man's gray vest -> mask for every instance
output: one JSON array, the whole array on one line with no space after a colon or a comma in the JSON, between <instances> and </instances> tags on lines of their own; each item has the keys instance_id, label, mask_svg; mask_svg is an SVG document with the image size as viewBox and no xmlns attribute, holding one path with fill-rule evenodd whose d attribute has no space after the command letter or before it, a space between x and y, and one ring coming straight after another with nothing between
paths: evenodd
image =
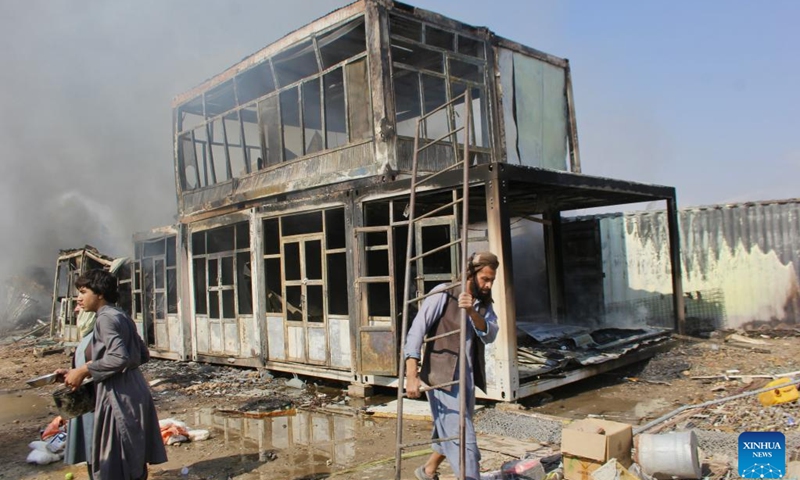
<instances>
[{"instance_id":1,"label":"man's gray vest","mask_svg":"<svg viewBox=\"0 0 800 480\"><path fill-rule=\"evenodd\" d=\"M438 385L458 379L457 370L459 352L460 334L454 334L425 343L422 366L420 372L420 379L430 386ZM458 307L457 297L445 292L448 297L447 305L441 317L433 323L426 336L430 337L437 336L459 329L462 309ZM476 337L472 342L472 351L466 354L472 358L474 385L486 391L485 370L484 343ZM470 321L467 320L467 338L476 336ZM482 306L479 310L479 314L484 315L485 310ZM451 391L451 386L441 388L447 391Z\"/></svg>"}]
</instances>

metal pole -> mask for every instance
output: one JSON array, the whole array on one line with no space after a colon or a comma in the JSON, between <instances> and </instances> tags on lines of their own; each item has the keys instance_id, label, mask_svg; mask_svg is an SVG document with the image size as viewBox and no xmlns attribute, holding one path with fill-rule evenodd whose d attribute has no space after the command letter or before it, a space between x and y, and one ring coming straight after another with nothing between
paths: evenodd
<instances>
[{"instance_id":1,"label":"metal pole","mask_svg":"<svg viewBox=\"0 0 800 480\"><path fill-rule=\"evenodd\" d=\"M465 98L466 113L463 173L462 212L461 238L462 242L461 256L462 262L462 292L467 292L468 287L469 257L467 252L468 242L469 182L469 151L471 127L471 92L468 88ZM459 360L459 448L460 480L465 480L466 454L466 430L467 396L466 388L467 382L466 376L467 372L466 355L467 324L466 311L462 310L461 314Z\"/></svg>"},{"instance_id":2,"label":"metal pole","mask_svg":"<svg viewBox=\"0 0 800 480\"><path fill-rule=\"evenodd\" d=\"M406 268L404 276L404 298L403 302L400 350L399 354L400 360L398 367L397 412L395 480L401 480L402 441L403 413L403 400L405 392L405 376L406 370L404 354L408 324L408 315L410 292L411 270L411 262L407 261L412 257L412 244L414 237L415 195L417 176L417 156L421 119L417 123L417 128L414 140L414 156L412 164L411 184L409 194L409 212L406 257Z\"/></svg>"}]
</instances>

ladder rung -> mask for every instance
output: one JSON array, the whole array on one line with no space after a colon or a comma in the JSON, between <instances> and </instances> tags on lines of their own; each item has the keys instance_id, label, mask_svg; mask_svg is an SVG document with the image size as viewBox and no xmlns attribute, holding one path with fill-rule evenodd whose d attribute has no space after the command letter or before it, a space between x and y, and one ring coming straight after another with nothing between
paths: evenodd
<instances>
[{"instance_id":1,"label":"ladder rung","mask_svg":"<svg viewBox=\"0 0 800 480\"><path fill-rule=\"evenodd\" d=\"M425 392L433 390L439 389L450 386L460 384L459 380L455 380L448 382L431 386L424 386L420 388L420 392Z\"/></svg>"},{"instance_id":2,"label":"ladder rung","mask_svg":"<svg viewBox=\"0 0 800 480\"><path fill-rule=\"evenodd\" d=\"M409 300L405 303L411 304L424 299L431 296L443 293L448 290L452 290L462 286L459 284L454 284L439 290L429 292L421 296Z\"/></svg>"},{"instance_id":3,"label":"ladder rung","mask_svg":"<svg viewBox=\"0 0 800 480\"><path fill-rule=\"evenodd\" d=\"M410 222L417 222L421 220L431 216L445 209L464 202L462 198L453 201L447 204L441 206L418 217L416 217Z\"/></svg>"},{"instance_id":4,"label":"ladder rung","mask_svg":"<svg viewBox=\"0 0 800 480\"><path fill-rule=\"evenodd\" d=\"M457 244L461 244L463 240L459 239L435 248L426 252L424 252L419 255L412 257L408 262L412 262L430 255L439 251L441 251L447 248Z\"/></svg>"},{"instance_id":5,"label":"ladder rung","mask_svg":"<svg viewBox=\"0 0 800 480\"><path fill-rule=\"evenodd\" d=\"M419 391L421 392L425 392L433 390L439 389L450 386L459 384L461 382L458 380L455 380L448 382L431 386L424 385L420 387ZM407 393L403 396L407 397Z\"/></svg>"},{"instance_id":6,"label":"ladder rung","mask_svg":"<svg viewBox=\"0 0 800 480\"><path fill-rule=\"evenodd\" d=\"M460 439L457 435L452 437L440 438L434 439L430 439L423 441L410 443L399 445L399 449L403 450L407 448L428 445L432 443L442 443L448 441L456 441Z\"/></svg>"},{"instance_id":7,"label":"ladder rung","mask_svg":"<svg viewBox=\"0 0 800 480\"><path fill-rule=\"evenodd\" d=\"M421 152L430 146L442 142L445 138L453 136L466 129L464 125L453 130L446 133L442 136L422 146L417 148L417 153Z\"/></svg>"},{"instance_id":8,"label":"ladder rung","mask_svg":"<svg viewBox=\"0 0 800 480\"><path fill-rule=\"evenodd\" d=\"M426 342L430 342L435 340L438 339L450 336L455 334L459 334L462 330L459 328L443 334L431 337L427 337L422 341Z\"/></svg>"}]
</instances>

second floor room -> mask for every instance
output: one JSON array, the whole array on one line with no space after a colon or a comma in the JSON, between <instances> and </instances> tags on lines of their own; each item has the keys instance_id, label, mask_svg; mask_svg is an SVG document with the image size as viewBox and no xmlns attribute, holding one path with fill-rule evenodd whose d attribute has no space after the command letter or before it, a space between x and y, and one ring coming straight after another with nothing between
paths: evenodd
<instances>
[{"instance_id":1,"label":"second floor room","mask_svg":"<svg viewBox=\"0 0 800 480\"><path fill-rule=\"evenodd\" d=\"M175 169L180 215L185 218L224 207L265 199L270 196L363 178L395 179L410 172L418 121L420 143L442 140L420 154L421 168L432 171L454 161L468 137L473 163L501 162L580 173L569 66L567 61L499 37L486 28L469 26L436 13L385 0L363 0L343 7L289 34L174 100ZM464 128L468 106L472 120L469 132Z\"/></svg>"}]
</instances>

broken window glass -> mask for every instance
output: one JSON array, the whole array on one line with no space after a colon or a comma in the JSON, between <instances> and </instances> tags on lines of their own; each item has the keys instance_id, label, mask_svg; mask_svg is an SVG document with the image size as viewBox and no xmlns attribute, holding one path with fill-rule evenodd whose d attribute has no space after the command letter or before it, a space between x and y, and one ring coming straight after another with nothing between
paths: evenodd
<instances>
[{"instance_id":1,"label":"broken window glass","mask_svg":"<svg viewBox=\"0 0 800 480\"><path fill-rule=\"evenodd\" d=\"M328 291L328 313L334 315L348 315L348 290L346 253L342 253L327 254L327 279L326 283Z\"/></svg>"},{"instance_id":2,"label":"broken window glass","mask_svg":"<svg viewBox=\"0 0 800 480\"><path fill-rule=\"evenodd\" d=\"M305 154L315 153L324 149L324 140L322 126L322 111L320 87L320 82L319 77L306 82L302 85L303 99L303 119L305 146Z\"/></svg>"},{"instance_id":3,"label":"broken window glass","mask_svg":"<svg viewBox=\"0 0 800 480\"><path fill-rule=\"evenodd\" d=\"M450 32L433 27L429 25L425 25L425 43L437 47L450 51L455 51L455 34Z\"/></svg>"},{"instance_id":4,"label":"broken window glass","mask_svg":"<svg viewBox=\"0 0 800 480\"><path fill-rule=\"evenodd\" d=\"M265 158L264 167L272 166L280 163L282 158L282 150L281 121L278 106L278 95L267 98L258 103L259 113L259 119L261 127L261 137L263 142Z\"/></svg>"},{"instance_id":5,"label":"broken window glass","mask_svg":"<svg viewBox=\"0 0 800 480\"><path fill-rule=\"evenodd\" d=\"M225 115L224 120L225 131L231 167L232 176L236 178L244 176L248 173L244 153L244 145L242 141L242 134L241 125L239 121L239 112L235 111Z\"/></svg>"},{"instance_id":6,"label":"broken window glass","mask_svg":"<svg viewBox=\"0 0 800 480\"><path fill-rule=\"evenodd\" d=\"M280 254L280 236L278 222L277 218L263 220L263 252L265 255L274 254Z\"/></svg>"},{"instance_id":7,"label":"broken window glass","mask_svg":"<svg viewBox=\"0 0 800 480\"><path fill-rule=\"evenodd\" d=\"M299 96L297 88L291 88L280 93L280 102L281 122L283 129L284 160L288 161L302 156L303 148L303 140L300 119Z\"/></svg>"},{"instance_id":8,"label":"broken window glass","mask_svg":"<svg viewBox=\"0 0 800 480\"><path fill-rule=\"evenodd\" d=\"M281 267L281 258L268 258L264 260L266 291L266 312L278 313L283 312L283 303L281 298L282 292Z\"/></svg>"},{"instance_id":9,"label":"broken window glass","mask_svg":"<svg viewBox=\"0 0 800 480\"><path fill-rule=\"evenodd\" d=\"M199 182L197 165L197 161L195 153L195 147L191 132L187 132L179 137L178 144L180 163L182 167L182 190L192 190L198 187Z\"/></svg>"},{"instance_id":10,"label":"broken window glass","mask_svg":"<svg viewBox=\"0 0 800 480\"><path fill-rule=\"evenodd\" d=\"M391 53L393 62L424 70L430 70L439 73L444 73L443 62L443 54L423 46L409 43L398 40L392 40Z\"/></svg>"},{"instance_id":11,"label":"broken window glass","mask_svg":"<svg viewBox=\"0 0 800 480\"><path fill-rule=\"evenodd\" d=\"M302 312L302 290L301 286L286 286L286 314L287 320L294 321L303 321Z\"/></svg>"},{"instance_id":12,"label":"broken window glass","mask_svg":"<svg viewBox=\"0 0 800 480\"><path fill-rule=\"evenodd\" d=\"M197 258L193 260L194 272L195 304L195 312L199 315L205 315L209 312L207 311L206 292L206 258Z\"/></svg>"},{"instance_id":13,"label":"broken window glass","mask_svg":"<svg viewBox=\"0 0 800 480\"><path fill-rule=\"evenodd\" d=\"M282 235L284 236L305 234L322 232L322 213L318 211L306 213L286 216L281 218L282 230Z\"/></svg>"},{"instance_id":14,"label":"broken window glass","mask_svg":"<svg viewBox=\"0 0 800 480\"><path fill-rule=\"evenodd\" d=\"M205 93L205 115L209 118L217 116L236 108L236 100L234 92L233 80L229 80L213 88Z\"/></svg>"},{"instance_id":15,"label":"broken window glass","mask_svg":"<svg viewBox=\"0 0 800 480\"><path fill-rule=\"evenodd\" d=\"M244 141L246 160L252 173L264 168L263 155L261 148L260 135L259 131L257 111L255 106L240 109L240 114L242 122L244 137Z\"/></svg>"},{"instance_id":16,"label":"broken window glass","mask_svg":"<svg viewBox=\"0 0 800 480\"><path fill-rule=\"evenodd\" d=\"M234 226L226 226L213 229L207 231L208 250L206 251L210 254L234 250Z\"/></svg>"},{"instance_id":17,"label":"broken window glass","mask_svg":"<svg viewBox=\"0 0 800 480\"><path fill-rule=\"evenodd\" d=\"M447 103L447 98L446 83L444 78L422 74L424 105L424 113L428 114L441 107ZM426 118L425 125L425 137L432 140L438 139L447 134L451 131L449 124L447 108L442 108L432 115ZM443 141L448 141L449 137Z\"/></svg>"},{"instance_id":18,"label":"broken window glass","mask_svg":"<svg viewBox=\"0 0 800 480\"><path fill-rule=\"evenodd\" d=\"M401 136L411 137L415 136L418 121L421 115L419 78L417 73L395 67L394 72L394 85L396 106L397 124L397 134Z\"/></svg>"},{"instance_id":19,"label":"broken window glass","mask_svg":"<svg viewBox=\"0 0 800 480\"><path fill-rule=\"evenodd\" d=\"M339 68L324 75L325 99L325 110L327 141L327 148L333 148L347 144L346 109L345 105L343 73L342 69ZM354 105L353 108L360 108Z\"/></svg>"},{"instance_id":20,"label":"broken window glass","mask_svg":"<svg viewBox=\"0 0 800 480\"><path fill-rule=\"evenodd\" d=\"M221 118L219 118L208 124L209 130L209 137L211 140L211 154L213 162L213 169L212 173L213 183L217 183L225 181L230 178L229 169L227 158L227 153L225 145L224 131Z\"/></svg>"},{"instance_id":21,"label":"broken window glass","mask_svg":"<svg viewBox=\"0 0 800 480\"><path fill-rule=\"evenodd\" d=\"M239 105L243 105L251 101L271 93L275 89L273 77L269 61L265 61L235 76L236 90Z\"/></svg>"},{"instance_id":22,"label":"broken window glass","mask_svg":"<svg viewBox=\"0 0 800 480\"><path fill-rule=\"evenodd\" d=\"M371 99L368 78L366 58L346 65L347 87L347 99L350 128L350 141L356 141L372 137L372 118Z\"/></svg>"},{"instance_id":23,"label":"broken window glass","mask_svg":"<svg viewBox=\"0 0 800 480\"><path fill-rule=\"evenodd\" d=\"M236 285L238 294L238 311L239 315L251 315L253 312L252 289L252 271L250 267L250 252L239 252L236 259L237 275Z\"/></svg>"},{"instance_id":24,"label":"broken window glass","mask_svg":"<svg viewBox=\"0 0 800 480\"><path fill-rule=\"evenodd\" d=\"M307 301L308 322L317 323L324 322L324 318L323 289L322 285L309 285L306 287L307 295L306 301Z\"/></svg>"},{"instance_id":25,"label":"broken window glass","mask_svg":"<svg viewBox=\"0 0 800 480\"><path fill-rule=\"evenodd\" d=\"M177 119L178 123L177 127L177 131L181 132L190 130L202 124L205 120L203 108L203 100L202 96L199 96L178 107Z\"/></svg>"},{"instance_id":26,"label":"broken window glass","mask_svg":"<svg viewBox=\"0 0 800 480\"><path fill-rule=\"evenodd\" d=\"M359 54L366 50L366 40L364 22L364 18L361 17L343 26L321 36L317 40L317 44L319 48L323 66L323 69L329 68L334 65L349 58Z\"/></svg>"},{"instance_id":27,"label":"broken window glass","mask_svg":"<svg viewBox=\"0 0 800 480\"><path fill-rule=\"evenodd\" d=\"M276 55L273 59L273 65L278 82L280 87L287 86L309 76L319 73L319 69L313 44L308 40L292 47Z\"/></svg>"},{"instance_id":28,"label":"broken window glass","mask_svg":"<svg viewBox=\"0 0 800 480\"><path fill-rule=\"evenodd\" d=\"M345 242L346 238L344 214L344 208L337 208L325 211L325 222L326 244L326 249L332 249L345 248L346 244Z\"/></svg>"},{"instance_id":29,"label":"broken window glass","mask_svg":"<svg viewBox=\"0 0 800 480\"><path fill-rule=\"evenodd\" d=\"M458 52L462 54L483 59L485 56L483 42L466 36L458 35Z\"/></svg>"},{"instance_id":30,"label":"broken window glass","mask_svg":"<svg viewBox=\"0 0 800 480\"><path fill-rule=\"evenodd\" d=\"M422 41L422 24L414 20L399 16L393 15L390 18L390 34L400 36L420 42Z\"/></svg>"}]
</instances>

